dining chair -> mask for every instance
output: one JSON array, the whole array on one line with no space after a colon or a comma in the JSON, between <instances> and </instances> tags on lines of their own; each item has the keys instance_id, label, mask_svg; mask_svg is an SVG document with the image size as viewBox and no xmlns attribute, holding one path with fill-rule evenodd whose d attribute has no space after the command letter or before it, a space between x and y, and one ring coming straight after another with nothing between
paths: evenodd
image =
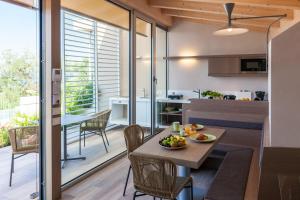
<instances>
[{"instance_id":1,"label":"dining chair","mask_svg":"<svg viewBox=\"0 0 300 200\"><path fill-rule=\"evenodd\" d=\"M124 129L124 133L125 141L127 149L127 153L128 159L130 154L132 152L144 143L144 131L142 127L138 125L130 125ZM130 164L128 171L126 180L123 193L123 196L125 196L126 190L131 169L131 165Z\"/></svg>"},{"instance_id":2,"label":"dining chair","mask_svg":"<svg viewBox=\"0 0 300 200\"><path fill-rule=\"evenodd\" d=\"M12 149L11 162L10 176L9 181L9 185L11 188L12 182L12 175L14 172L14 165L15 159L19 158L30 153L38 153L39 144L39 140L38 136L39 128L38 126L30 126L26 127L21 127L13 128L8 130L9 134L9 138L11 145Z\"/></svg>"},{"instance_id":3,"label":"dining chair","mask_svg":"<svg viewBox=\"0 0 300 200\"><path fill-rule=\"evenodd\" d=\"M140 154L131 153L129 157L131 164L133 172L133 178L134 186L136 190L134 193L133 199L140 196L147 195L151 195L154 199L157 197L161 199L176 199L180 192L185 188L190 188L191 195L191 199L193 200L193 181L192 177L177 177L177 168L175 164L170 160L164 159L157 157Z\"/></svg>"},{"instance_id":4,"label":"dining chair","mask_svg":"<svg viewBox=\"0 0 300 200\"><path fill-rule=\"evenodd\" d=\"M94 115L94 118L90 119L85 121L80 124L79 141L79 153L81 156L81 139L83 135L83 138L84 148L85 146L86 135L91 134L93 134L101 136L106 151L108 154L108 152L106 144L107 141L107 145L109 145L109 142L106 133L106 129L111 112L111 110L107 110L103 111ZM104 138L105 136L105 140Z\"/></svg>"}]
</instances>

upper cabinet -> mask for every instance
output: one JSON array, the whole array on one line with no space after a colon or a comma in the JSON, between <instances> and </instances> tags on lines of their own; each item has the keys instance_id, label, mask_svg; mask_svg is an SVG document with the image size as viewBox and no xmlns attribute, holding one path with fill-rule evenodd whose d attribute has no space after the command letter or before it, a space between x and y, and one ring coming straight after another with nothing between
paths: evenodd
<instances>
[{"instance_id":1,"label":"upper cabinet","mask_svg":"<svg viewBox=\"0 0 300 200\"><path fill-rule=\"evenodd\" d=\"M267 76L267 73L266 58L265 54L256 54L254 55L231 55L225 56L227 55L213 57L209 57L208 60L208 75L211 76L224 76L231 77L229 76L247 77L251 76L254 77Z\"/></svg>"}]
</instances>

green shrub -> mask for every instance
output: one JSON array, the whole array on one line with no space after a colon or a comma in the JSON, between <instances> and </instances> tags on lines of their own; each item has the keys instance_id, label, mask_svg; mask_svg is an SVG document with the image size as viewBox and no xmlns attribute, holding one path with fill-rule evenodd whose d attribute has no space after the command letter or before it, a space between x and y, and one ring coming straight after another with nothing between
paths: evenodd
<instances>
[{"instance_id":1,"label":"green shrub","mask_svg":"<svg viewBox=\"0 0 300 200\"><path fill-rule=\"evenodd\" d=\"M0 148L2 147L9 146L10 144L9 136L8 132L8 128L6 127L1 127L0 130Z\"/></svg>"},{"instance_id":2,"label":"green shrub","mask_svg":"<svg viewBox=\"0 0 300 200\"><path fill-rule=\"evenodd\" d=\"M18 127L22 127L38 125L39 117L36 115L26 115L28 114L18 112L14 117L12 121L14 125Z\"/></svg>"},{"instance_id":3,"label":"green shrub","mask_svg":"<svg viewBox=\"0 0 300 200\"><path fill-rule=\"evenodd\" d=\"M66 89L66 94L68 94L68 96L73 96L71 100L70 98L70 102L67 102L66 105L66 111L67 113L76 115L77 114L81 114L85 112L84 108L88 108L92 107L94 93L93 90L93 84L91 81L90 83L84 86L78 88L78 90L72 93L69 91L73 88L67 86Z\"/></svg>"}]
</instances>

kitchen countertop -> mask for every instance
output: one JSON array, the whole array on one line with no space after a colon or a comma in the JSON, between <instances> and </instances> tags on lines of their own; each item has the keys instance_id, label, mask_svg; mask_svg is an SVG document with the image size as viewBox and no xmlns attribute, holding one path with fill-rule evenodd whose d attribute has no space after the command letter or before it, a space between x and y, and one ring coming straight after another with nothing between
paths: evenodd
<instances>
[{"instance_id":1,"label":"kitchen countertop","mask_svg":"<svg viewBox=\"0 0 300 200\"><path fill-rule=\"evenodd\" d=\"M187 99L174 99L174 100L166 98L157 98L157 102L170 103L190 103L191 101ZM111 100L124 101L128 101L129 98L127 97L113 97L109 99ZM150 101L150 98L138 97L137 96L137 101Z\"/></svg>"}]
</instances>

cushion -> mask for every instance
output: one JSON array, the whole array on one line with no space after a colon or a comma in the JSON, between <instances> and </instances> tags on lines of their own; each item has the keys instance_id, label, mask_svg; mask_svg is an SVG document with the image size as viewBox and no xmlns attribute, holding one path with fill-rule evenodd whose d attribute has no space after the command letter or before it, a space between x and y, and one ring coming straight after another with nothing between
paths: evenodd
<instances>
[{"instance_id":1,"label":"cushion","mask_svg":"<svg viewBox=\"0 0 300 200\"><path fill-rule=\"evenodd\" d=\"M226 155L208 191L205 199L214 200L243 200L247 183L249 172L250 167L252 158L253 150L249 148L242 149L229 151Z\"/></svg>"}]
</instances>

